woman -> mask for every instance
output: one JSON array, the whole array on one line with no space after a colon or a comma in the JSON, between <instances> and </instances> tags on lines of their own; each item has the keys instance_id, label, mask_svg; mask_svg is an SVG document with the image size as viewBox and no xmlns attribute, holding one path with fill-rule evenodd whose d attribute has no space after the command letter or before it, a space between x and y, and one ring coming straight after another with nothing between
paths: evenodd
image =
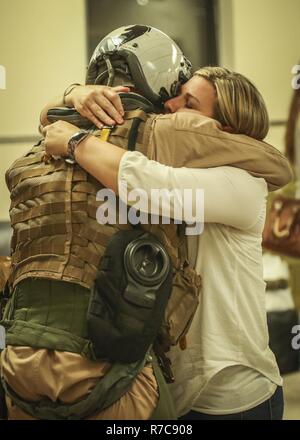
<instances>
[{"instance_id":1,"label":"woman","mask_svg":"<svg viewBox=\"0 0 300 440\"><path fill-rule=\"evenodd\" d=\"M265 286L262 277L261 237L265 219L267 189L265 180L251 176L244 170L228 167L201 169L172 168L149 160L137 152L127 152L90 135L78 145L75 151L76 161L104 185L121 194L120 189L124 181L129 189L144 188L150 198L151 188L204 189L205 195L204 213L205 227L202 236L189 237L189 257L203 280L203 285L200 304L187 338L187 350L181 351L175 347L172 351L172 361L177 380L171 388L179 416L189 419L281 419L283 414L282 382L274 356L268 346L268 335L265 306ZM200 118L213 118L219 121L226 130L236 134L235 141L247 145L247 136L262 140L268 132L268 120L265 106L259 93L249 80L239 74L220 68L210 67L198 70L192 79L182 87L181 94L166 103L166 109L170 112L182 111L197 112ZM45 128L47 152L52 155L67 155L69 138L79 130L76 126L63 122L58 122ZM183 131L189 128L178 125L177 129ZM187 215L185 221L192 220Z\"/></svg>"}]
</instances>

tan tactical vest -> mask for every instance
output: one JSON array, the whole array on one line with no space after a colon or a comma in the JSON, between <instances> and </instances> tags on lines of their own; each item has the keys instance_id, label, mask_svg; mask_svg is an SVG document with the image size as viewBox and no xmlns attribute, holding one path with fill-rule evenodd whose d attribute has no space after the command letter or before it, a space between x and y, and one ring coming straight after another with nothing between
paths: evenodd
<instances>
[{"instance_id":1,"label":"tan tactical vest","mask_svg":"<svg viewBox=\"0 0 300 440\"><path fill-rule=\"evenodd\" d=\"M74 282L90 288L96 276L97 269L105 248L111 236L119 229L130 229L131 225L100 225L96 219L96 211L100 204L96 199L96 193L104 187L77 164L72 165L61 159L44 162L44 148L42 143L32 148L24 157L15 161L6 174L7 183L11 193L10 217L13 229L13 236L11 246L12 256L13 286L26 277L41 277ZM143 229L150 230L161 238L165 244L174 265L178 268L178 250L180 239L177 226L172 225L142 225ZM135 113L129 112L127 123L110 134L103 131L102 137L123 148L127 148L128 138ZM149 129L152 121L142 111L137 115L143 118L137 135L136 150L143 152L149 141ZM101 136L101 131L96 134Z\"/></svg>"}]
</instances>

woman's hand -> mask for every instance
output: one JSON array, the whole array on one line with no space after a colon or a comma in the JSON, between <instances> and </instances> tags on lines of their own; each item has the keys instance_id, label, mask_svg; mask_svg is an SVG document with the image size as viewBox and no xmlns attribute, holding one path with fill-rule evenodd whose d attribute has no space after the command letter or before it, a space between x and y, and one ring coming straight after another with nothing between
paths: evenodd
<instances>
[{"instance_id":1,"label":"woman's hand","mask_svg":"<svg viewBox=\"0 0 300 440\"><path fill-rule=\"evenodd\" d=\"M98 128L102 128L103 125L115 125L115 123L122 124L123 122L124 111L122 103L118 93L123 92L129 92L130 88L121 86L113 87L97 85L86 85L84 86L76 86L69 95L66 96L65 101L68 106L73 106L80 114L94 123Z\"/></svg>"},{"instance_id":2,"label":"woman's hand","mask_svg":"<svg viewBox=\"0 0 300 440\"><path fill-rule=\"evenodd\" d=\"M52 156L67 156L68 152L68 144L70 137L81 130L79 128L67 122L63 121L58 121L43 128L43 135L46 137L44 142L46 154Z\"/></svg>"}]
</instances>

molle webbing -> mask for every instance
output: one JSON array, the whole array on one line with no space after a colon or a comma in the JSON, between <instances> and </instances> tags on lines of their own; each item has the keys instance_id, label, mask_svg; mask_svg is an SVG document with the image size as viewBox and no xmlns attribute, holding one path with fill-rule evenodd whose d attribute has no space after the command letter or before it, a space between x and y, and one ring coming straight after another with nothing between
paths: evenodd
<instances>
[{"instance_id":1,"label":"molle webbing","mask_svg":"<svg viewBox=\"0 0 300 440\"><path fill-rule=\"evenodd\" d=\"M49 278L77 283L88 288L92 286L105 248L111 236L121 229L131 229L131 225L100 225L96 219L96 213L102 202L96 201L96 193L104 187L100 183L77 165L70 165L62 159L52 160L48 163L43 162L44 150L42 141L23 157L14 162L6 175L7 184L11 192L11 201L10 216L14 232L11 243L13 275L14 285L28 277ZM153 119L141 110L135 110L125 113L125 123L110 130L94 132L101 138L103 134L113 144L126 148L130 138L131 147L147 155ZM177 225L142 225L142 228L159 236L166 247L175 267L178 265L178 246Z\"/></svg>"},{"instance_id":2,"label":"molle webbing","mask_svg":"<svg viewBox=\"0 0 300 440\"><path fill-rule=\"evenodd\" d=\"M15 283L19 281L30 272L32 276L41 276L77 282L89 288L94 280L101 257L110 237L118 230L115 226L103 226L97 223L96 218L97 208L101 205L96 200L96 193L103 187L78 166L73 167L61 159L59 166L54 161L49 164L45 164L41 172L41 163L37 162L38 170L34 169L35 164L31 165L29 170L20 166L12 169L9 175L9 179L12 201L10 213L14 234L11 242ZM123 229L129 227L121 225ZM22 176L25 170L27 175Z\"/></svg>"},{"instance_id":3,"label":"molle webbing","mask_svg":"<svg viewBox=\"0 0 300 440\"><path fill-rule=\"evenodd\" d=\"M86 316L90 295L89 290L77 284L59 281L40 279L27 279L20 282L16 287L6 310L4 318L1 323L6 329L6 344L14 346L27 346L73 352L95 359L91 344L87 336Z\"/></svg>"}]
</instances>

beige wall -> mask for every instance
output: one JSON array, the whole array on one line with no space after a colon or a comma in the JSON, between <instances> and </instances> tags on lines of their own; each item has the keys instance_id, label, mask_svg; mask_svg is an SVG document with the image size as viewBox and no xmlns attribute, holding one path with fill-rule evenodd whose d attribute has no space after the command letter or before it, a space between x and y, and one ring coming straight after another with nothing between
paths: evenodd
<instances>
[{"instance_id":1,"label":"beige wall","mask_svg":"<svg viewBox=\"0 0 300 440\"><path fill-rule=\"evenodd\" d=\"M269 112L271 120L286 120L290 100L292 93L291 83L292 77L291 70L293 65L297 64L300 59L300 0L220 0L220 37L221 63L251 78L264 96ZM274 142L279 149L283 150L284 127L271 128L267 141Z\"/></svg>"},{"instance_id":2,"label":"beige wall","mask_svg":"<svg viewBox=\"0 0 300 440\"><path fill-rule=\"evenodd\" d=\"M0 64L6 68L6 90L0 90L0 139L6 138L28 136L36 136L40 109L48 101L59 94L72 82L80 82L84 80L86 64L86 41L85 4L84 0L0 0ZM8 219L8 212L9 200L8 193L4 185L4 172L12 161L29 148L32 143L11 144L7 142L0 144L0 221Z\"/></svg>"}]
</instances>

